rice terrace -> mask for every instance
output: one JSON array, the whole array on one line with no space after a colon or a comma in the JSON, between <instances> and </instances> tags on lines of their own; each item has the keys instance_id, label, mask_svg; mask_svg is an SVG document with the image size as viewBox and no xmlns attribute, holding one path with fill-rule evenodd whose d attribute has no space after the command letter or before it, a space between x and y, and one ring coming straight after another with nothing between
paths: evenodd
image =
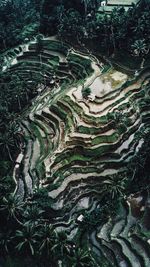
<instances>
[{"instance_id":1,"label":"rice terrace","mask_svg":"<svg viewBox=\"0 0 150 267\"><path fill-rule=\"evenodd\" d=\"M47 0L39 1L5 0L0 3L1 14L0 19L0 59L1 63L0 78L0 212L0 267L146 267L150 266L150 113L150 31L149 27L150 19L150 2L145 0L137 1L107 1Z\"/></svg>"}]
</instances>

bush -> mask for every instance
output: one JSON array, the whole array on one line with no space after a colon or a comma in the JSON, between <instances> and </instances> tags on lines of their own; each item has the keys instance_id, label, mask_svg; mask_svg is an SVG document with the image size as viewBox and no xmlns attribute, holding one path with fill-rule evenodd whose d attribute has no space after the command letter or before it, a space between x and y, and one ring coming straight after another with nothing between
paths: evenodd
<instances>
[{"instance_id":1,"label":"bush","mask_svg":"<svg viewBox=\"0 0 150 267\"><path fill-rule=\"evenodd\" d=\"M86 99L86 97L87 99L90 94L91 94L91 90L88 86L87 88L83 88L82 91L82 97Z\"/></svg>"}]
</instances>

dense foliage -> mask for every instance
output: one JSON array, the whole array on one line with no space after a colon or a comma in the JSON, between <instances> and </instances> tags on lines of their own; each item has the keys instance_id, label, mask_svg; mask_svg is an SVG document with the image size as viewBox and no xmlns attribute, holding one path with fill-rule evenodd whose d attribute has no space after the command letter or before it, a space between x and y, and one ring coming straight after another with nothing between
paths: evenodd
<instances>
[{"instance_id":1,"label":"dense foliage","mask_svg":"<svg viewBox=\"0 0 150 267\"><path fill-rule=\"evenodd\" d=\"M40 30L43 34L52 35L58 33L61 37L66 39L72 37L76 40L83 42L89 39L97 40L97 48L99 51L103 51L109 54L115 53L118 50L122 49L134 54L137 56L144 56L149 50L149 41L150 31L149 27L150 15L150 2L147 0L140 1L139 5L135 7L134 5L126 12L123 7L115 8L110 15L98 13L99 1L90 0L90 1L75 0L71 1L62 0L48 1L49 0L33 1L29 0L27 1L17 0L15 1L5 1L5 4L1 4L0 9L1 13L0 20L0 49L4 50L19 43L24 42L27 38L29 39Z\"/></svg>"},{"instance_id":2,"label":"dense foliage","mask_svg":"<svg viewBox=\"0 0 150 267\"><path fill-rule=\"evenodd\" d=\"M25 1L19 0L13 1L7 0L9 1L4 1L0 5L0 50L5 50L11 47L24 42L25 40L29 39L35 34L38 32L39 24L39 14L36 8L36 1L33 1L29 0Z\"/></svg>"},{"instance_id":3,"label":"dense foliage","mask_svg":"<svg viewBox=\"0 0 150 267\"><path fill-rule=\"evenodd\" d=\"M9 171L11 172L11 168L14 164L13 162L17 155L17 154L23 147L24 140L23 139L23 135L19 126L20 120L20 113L22 109L26 106L37 93L36 89L37 89L38 84L43 81L38 77L31 82L24 79L18 75L10 75L6 73L2 73L0 79L0 148L2 153L0 153L0 164L1 168L0 177L10 174Z\"/></svg>"},{"instance_id":4,"label":"dense foliage","mask_svg":"<svg viewBox=\"0 0 150 267\"><path fill-rule=\"evenodd\" d=\"M85 41L85 39L97 39L99 51L103 50L110 54L115 53L117 49L124 49L137 55L143 55L147 53L149 49L149 38L150 34L149 30L150 12L150 2L145 0L141 1L138 6L135 7L134 5L126 12L123 7L115 8L109 16L106 14L103 15L98 13L98 5L97 1L68 1L58 1L50 2L45 0L43 4L41 15L41 23L40 30L46 34L53 34L57 32L64 38L70 37L74 37L75 40Z\"/></svg>"}]
</instances>

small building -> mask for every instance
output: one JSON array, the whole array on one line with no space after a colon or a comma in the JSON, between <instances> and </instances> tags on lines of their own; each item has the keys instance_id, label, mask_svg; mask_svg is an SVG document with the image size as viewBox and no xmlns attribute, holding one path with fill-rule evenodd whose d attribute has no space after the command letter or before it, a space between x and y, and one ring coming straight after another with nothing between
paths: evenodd
<instances>
[{"instance_id":1,"label":"small building","mask_svg":"<svg viewBox=\"0 0 150 267\"><path fill-rule=\"evenodd\" d=\"M107 1L102 1L98 10L98 13L105 13L110 14L115 7L124 7L125 11L127 11L132 5L133 4L137 4L141 1L139 0L105 0Z\"/></svg>"},{"instance_id":2,"label":"small building","mask_svg":"<svg viewBox=\"0 0 150 267\"><path fill-rule=\"evenodd\" d=\"M106 6L107 2L108 1L102 1L101 4L101 6Z\"/></svg>"},{"instance_id":3,"label":"small building","mask_svg":"<svg viewBox=\"0 0 150 267\"><path fill-rule=\"evenodd\" d=\"M140 1L138 0L108 0L106 1L108 6L115 6L113 7L118 6L128 6L128 7L132 6L133 3L136 4Z\"/></svg>"},{"instance_id":4,"label":"small building","mask_svg":"<svg viewBox=\"0 0 150 267\"><path fill-rule=\"evenodd\" d=\"M79 216L77 219L78 222L82 222L84 218L84 216L82 214L80 215Z\"/></svg>"}]
</instances>

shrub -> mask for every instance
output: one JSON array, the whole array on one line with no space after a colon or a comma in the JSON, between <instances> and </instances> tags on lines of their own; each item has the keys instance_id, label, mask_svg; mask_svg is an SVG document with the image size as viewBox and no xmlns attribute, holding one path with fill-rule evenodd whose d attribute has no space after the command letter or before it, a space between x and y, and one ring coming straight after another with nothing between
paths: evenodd
<instances>
[{"instance_id":1,"label":"shrub","mask_svg":"<svg viewBox=\"0 0 150 267\"><path fill-rule=\"evenodd\" d=\"M86 99L91 93L91 90L88 86L87 88L83 88L82 91L82 97Z\"/></svg>"}]
</instances>

